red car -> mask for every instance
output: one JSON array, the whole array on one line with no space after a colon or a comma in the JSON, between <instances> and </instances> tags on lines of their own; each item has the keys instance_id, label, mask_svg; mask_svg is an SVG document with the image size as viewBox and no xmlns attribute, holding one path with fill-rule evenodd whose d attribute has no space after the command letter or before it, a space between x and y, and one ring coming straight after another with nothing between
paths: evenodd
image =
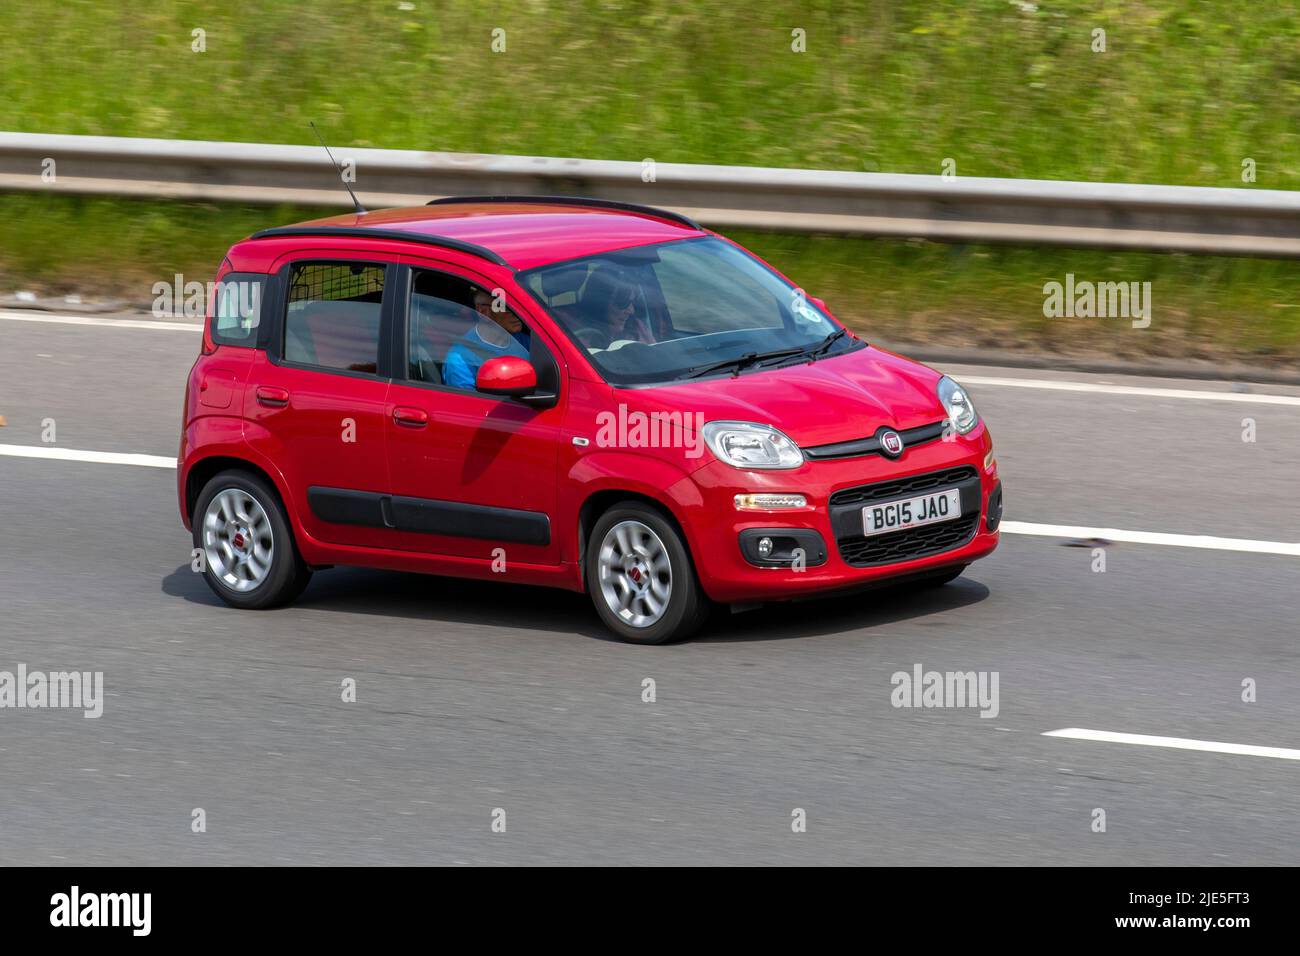
<instances>
[{"instance_id":1,"label":"red car","mask_svg":"<svg viewBox=\"0 0 1300 956\"><path fill-rule=\"evenodd\" d=\"M989 433L962 387L925 366L870 345L835 321L824 306L738 245L672 212L602 200L530 197L437 200L427 206L347 215L262 231L232 246L219 272L199 357L188 379L178 470L179 506L214 593L235 608L267 608L296 598L315 569L355 565L552 586L588 592L603 623L628 642L657 643L688 636L715 604L746 605L855 589L888 579L943 583L996 548L1003 500Z\"/></svg>"}]
</instances>

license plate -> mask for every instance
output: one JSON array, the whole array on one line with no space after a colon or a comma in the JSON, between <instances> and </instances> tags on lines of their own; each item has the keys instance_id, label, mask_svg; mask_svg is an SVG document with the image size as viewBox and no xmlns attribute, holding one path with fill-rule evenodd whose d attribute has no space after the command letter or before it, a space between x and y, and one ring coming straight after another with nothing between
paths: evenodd
<instances>
[{"instance_id":1,"label":"license plate","mask_svg":"<svg viewBox=\"0 0 1300 956\"><path fill-rule=\"evenodd\" d=\"M869 536L908 529L958 518L961 512L959 489L948 489L924 495L864 506L863 511L864 535Z\"/></svg>"}]
</instances>

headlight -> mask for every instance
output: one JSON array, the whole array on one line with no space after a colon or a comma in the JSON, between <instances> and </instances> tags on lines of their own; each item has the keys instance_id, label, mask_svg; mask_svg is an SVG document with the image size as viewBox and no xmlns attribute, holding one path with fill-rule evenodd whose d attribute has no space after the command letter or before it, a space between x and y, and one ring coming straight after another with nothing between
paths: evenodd
<instances>
[{"instance_id":1,"label":"headlight","mask_svg":"<svg viewBox=\"0 0 1300 956\"><path fill-rule=\"evenodd\" d=\"M714 455L726 464L742 469L793 469L803 464L803 454L790 439L779 431L766 425L744 422L722 421L706 423L702 430L703 437Z\"/></svg>"},{"instance_id":2,"label":"headlight","mask_svg":"<svg viewBox=\"0 0 1300 956\"><path fill-rule=\"evenodd\" d=\"M949 377L945 376L940 379L937 388L938 396L948 416L958 434L967 435L979 422L979 416L969 396L963 388Z\"/></svg>"}]
</instances>

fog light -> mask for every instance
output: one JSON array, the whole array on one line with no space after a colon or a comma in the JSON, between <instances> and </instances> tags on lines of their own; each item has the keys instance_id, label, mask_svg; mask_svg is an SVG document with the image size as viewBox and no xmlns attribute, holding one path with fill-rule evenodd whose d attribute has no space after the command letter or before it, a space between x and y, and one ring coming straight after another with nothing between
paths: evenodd
<instances>
[{"instance_id":1,"label":"fog light","mask_svg":"<svg viewBox=\"0 0 1300 956\"><path fill-rule=\"evenodd\" d=\"M984 460L983 467L986 472L991 472L995 466L996 462L993 451L990 449Z\"/></svg>"},{"instance_id":2,"label":"fog light","mask_svg":"<svg viewBox=\"0 0 1300 956\"><path fill-rule=\"evenodd\" d=\"M799 509L807 506L806 496L799 494L739 494L734 497L735 508L742 510L772 510Z\"/></svg>"},{"instance_id":3,"label":"fog light","mask_svg":"<svg viewBox=\"0 0 1300 956\"><path fill-rule=\"evenodd\" d=\"M769 557L773 549L773 540L769 537L762 537L757 543L757 551L761 557Z\"/></svg>"}]
</instances>

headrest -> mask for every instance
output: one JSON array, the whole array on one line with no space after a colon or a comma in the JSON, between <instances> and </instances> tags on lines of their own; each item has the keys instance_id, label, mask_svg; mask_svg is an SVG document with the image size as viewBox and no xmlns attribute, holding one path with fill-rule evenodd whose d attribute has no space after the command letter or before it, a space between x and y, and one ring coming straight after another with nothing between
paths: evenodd
<instances>
[{"instance_id":1,"label":"headrest","mask_svg":"<svg viewBox=\"0 0 1300 956\"><path fill-rule=\"evenodd\" d=\"M576 293L582 284L587 274L587 265L575 265L548 271L541 276L541 283L542 291L548 300L565 293Z\"/></svg>"}]
</instances>

